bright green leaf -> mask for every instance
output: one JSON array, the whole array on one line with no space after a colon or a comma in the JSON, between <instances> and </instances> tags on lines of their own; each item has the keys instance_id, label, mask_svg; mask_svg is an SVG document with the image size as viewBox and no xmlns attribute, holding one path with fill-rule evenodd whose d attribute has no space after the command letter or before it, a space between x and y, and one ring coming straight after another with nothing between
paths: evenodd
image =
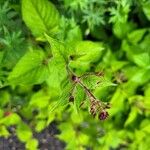
<instances>
[{"instance_id":1,"label":"bright green leaf","mask_svg":"<svg viewBox=\"0 0 150 150\"><path fill-rule=\"evenodd\" d=\"M28 126L24 123L20 123L22 124L19 124L16 131L17 135L17 136L22 142L26 142L31 139L32 135L31 129L28 127L30 126Z\"/></svg>"},{"instance_id":2,"label":"bright green leaf","mask_svg":"<svg viewBox=\"0 0 150 150\"><path fill-rule=\"evenodd\" d=\"M131 124L136 118L138 114L138 109L134 107L132 108L131 109L131 110L127 119L128 120L126 120L124 125L127 126Z\"/></svg>"},{"instance_id":3,"label":"bright green leaf","mask_svg":"<svg viewBox=\"0 0 150 150\"><path fill-rule=\"evenodd\" d=\"M37 122L35 129L37 132L41 132L46 126L46 121L45 120L41 120Z\"/></svg>"},{"instance_id":4,"label":"bright green leaf","mask_svg":"<svg viewBox=\"0 0 150 150\"><path fill-rule=\"evenodd\" d=\"M49 93L43 90L42 90L38 92L33 95L30 101L29 105L32 107L38 108L41 109L47 107L49 103L50 97Z\"/></svg>"},{"instance_id":5,"label":"bright green leaf","mask_svg":"<svg viewBox=\"0 0 150 150\"><path fill-rule=\"evenodd\" d=\"M5 117L1 119L0 120L0 124L3 124L7 126L19 124L17 123L20 123L21 119L20 116L14 113L10 114L10 115Z\"/></svg>"},{"instance_id":6,"label":"bright green leaf","mask_svg":"<svg viewBox=\"0 0 150 150\"><path fill-rule=\"evenodd\" d=\"M142 6L144 13L148 19L149 21L150 19L150 1L147 1L143 2L143 8Z\"/></svg>"},{"instance_id":7,"label":"bright green leaf","mask_svg":"<svg viewBox=\"0 0 150 150\"><path fill-rule=\"evenodd\" d=\"M1 125L0 128L0 137L3 136L6 138L8 138L8 137L10 134L7 129L6 127Z\"/></svg>"},{"instance_id":8,"label":"bright green leaf","mask_svg":"<svg viewBox=\"0 0 150 150\"><path fill-rule=\"evenodd\" d=\"M37 139L31 139L27 141L26 145L26 149L29 150L37 150L38 148L38 143Z\"/></svg>"},{"instance_id":9,"label":"bright green leaf","mask_svg":"<svg viewBox=\"0 0 150 150\"><path fill-rule=\"evenodd\" d=\"M45 32L46 33L52 35L57 33L59 20L59 14L57 10L53 4L50 1L46 0L23 0L22 3L22 12L23 18L26 24L32 32L35 37L40 38L38 37L43 37Z\"/></svg>"},{"instance_id":10,"label":"bright green leaf","mask_svg":"<svg viewBox=\"0 0 150 150\"><path fill-rule=\"evenodd\" d=\"M145 67L145 68L149 66L150 66L150 57L148 53L140 53L142 54L137 54L133 55L134 62L139 66L141 67Z\"/></svg>"},{"instance_id":11,"label":"bright green leaf","mask_svg":"<svg viewBox=\"0 0 150 150\"><path fill-rule=\"evenodd\" d=\"M78 73L82 73L89 70L90 68L90 64L91 64L97 61L101 58L102 54L102 51L105 49L103 44L98 42L86 41L81 41L83 42L78 42L76 45L74 54L75 58L77 55L78 57L71 61L69 65L70 65L71 68L76 69Z\"/></svg>"},{"instance_id":12,"label":"bright green leaf","mask_svg":"<svg viewBox=\"0 0 150 150\"><path fill-rule=\"evenodd\" d=\"M45 80L47 79L48 75L48 70L49 72L48 65L43 64L44 58L45 60L44 52L40 50L34 50L32 51L28 51L20 60L16 65L13 70L9 75L8 80L10 84L34 84L41 83Z\"/></svg>"}]
</instances>

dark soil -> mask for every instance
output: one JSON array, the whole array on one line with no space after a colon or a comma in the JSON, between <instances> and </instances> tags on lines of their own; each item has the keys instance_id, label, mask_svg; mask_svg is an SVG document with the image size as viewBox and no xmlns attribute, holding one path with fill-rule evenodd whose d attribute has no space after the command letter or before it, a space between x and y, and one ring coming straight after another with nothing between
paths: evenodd
<instances>
[{"instance_id":1,"label":"dark soil","mask_svg":"<svg viewBox=\"0 0 150 150\"><path fill-rule=\"evenodd\" d=\"M56 127L56 125L57 124L53 123L51 125L40 133L35 133L34 136L37 140L38 138L39 144L39 150L64 150L65 144L61 141L56 138L55 135L59 133L59 132ZM13 135L7 139L3 138L0 138L0 150L25 150L25 144L20 142L17 138L15 134L15 128L13 127L10 128L10 133Z\"/></svg>"}]
</instances>

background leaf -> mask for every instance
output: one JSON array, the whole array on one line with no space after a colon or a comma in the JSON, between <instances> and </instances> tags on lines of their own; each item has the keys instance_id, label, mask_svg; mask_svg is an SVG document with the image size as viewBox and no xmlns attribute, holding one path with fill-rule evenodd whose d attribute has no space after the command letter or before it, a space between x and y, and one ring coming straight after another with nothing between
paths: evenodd
<instances>
[{"instance_id":1,"label":"background leaf","mask_svg":"<svg viewBox=\"0 0 150 150\"><path fill-rule=\"evenodd\" d=\"M48 73L48 66L43 64L44 58L45 60L44 52L40 50L30 50L32 51L28 51L20 60L16 65L13 70L10 74L8 78L9 83L14 84L34 84L41 83L45 80L47 79Z\"/></svg>"},{"instance_id":2,"label":"background leaf","mask_svg":"<svg viewBox=\"0 0 150 150\"><path fill-rule=\"evenodd\" d=\"M46 33L52 35L56 34L57 32L59 20L59 14L57 10L53 4L50 1L46 0L23 0L22 3L22 12L23 18L26 24L32 32L35 37L40 38L38 37L43 37L45 32Z\"/></svg>"}]
</instances>

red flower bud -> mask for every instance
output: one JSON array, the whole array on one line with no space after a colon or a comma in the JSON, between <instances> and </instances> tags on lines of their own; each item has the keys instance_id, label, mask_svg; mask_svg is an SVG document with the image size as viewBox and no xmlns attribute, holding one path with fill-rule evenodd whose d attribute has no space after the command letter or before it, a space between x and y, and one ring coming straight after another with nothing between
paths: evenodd
<instances>
[{"instance_id":1,"label":"red flower bud","mask_svg":"<svg viewBox=\"0 0 150 150\"><path fill-rule=\"evenodd\" d=\"M104 110L100 112L98 117L99 117L100 120L105 120L109 115L107 111Z\"/></svg>"},{"instance_id":2,"label":"red flower bud","mask_svg":"<svg viewBox=\"0 0 150 150\"><path fill-rule=\"evenodd\" d=\"M13 113L9 111L5 111L7 112L4 112L4 116L6 117L11 115Z\"/></svg>"}]
</instances>

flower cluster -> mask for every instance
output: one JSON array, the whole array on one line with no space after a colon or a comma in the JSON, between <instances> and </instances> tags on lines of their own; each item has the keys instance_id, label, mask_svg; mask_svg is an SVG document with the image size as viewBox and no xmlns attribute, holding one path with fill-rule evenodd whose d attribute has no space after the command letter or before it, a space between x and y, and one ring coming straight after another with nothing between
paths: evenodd
<instances>
[{"instance_id":1,"label":"flower cluster","mask_svg":"<svg viewBox=\"0 0 150 150\"><path fill-rule=\"evenodd\" d=\"M109 115L107 111L108 107L109 109L110 107L109 103L105 103L99 100L93 99L92 97L90 108L90 112L93 117L95 117L98 113L98 118L101 120L105 120Z\"/></svg>"},{"instance_id":2,"label":"flower cluster","mask_svg":"<svg viewBox=\"0 0 150 150\"><path fill-rule=\"evenodd\" d=\"M102 101L97 99L92 93L83 83L80 77L78 77L74 75L71 77L72 81L76 84L79 84L84 90L90 101L90 111L91 115L95 118L97 115L99 119L99 120L103 120L107 119L107 118L109 115L107 111L107 109L111 108L110 107L110 104L108 103L102 102ZM73 96L70 96L69 100L70 102L74 101L74 100Z\"/></svg>"}]
</instances>

